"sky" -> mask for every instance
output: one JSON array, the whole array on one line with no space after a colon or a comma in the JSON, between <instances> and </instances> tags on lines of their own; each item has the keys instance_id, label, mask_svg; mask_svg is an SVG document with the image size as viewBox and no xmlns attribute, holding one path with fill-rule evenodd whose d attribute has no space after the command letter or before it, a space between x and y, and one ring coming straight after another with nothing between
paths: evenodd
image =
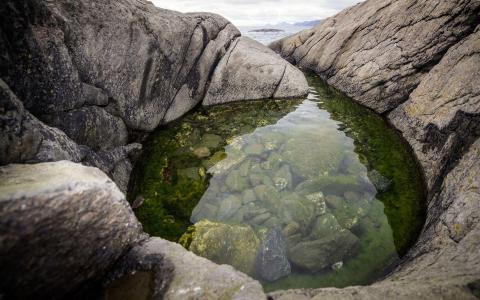
<instances>
[{"instance_id":1,"label":"sky","mask_svg":"<svg viewBox=\"0 0 480 300\"><path fill-rule=\"evenodd\" d=\"M354 5L362 0L258 0L150 0L157 6L163 8L184 12L212 12L217 13L225 17L238 26L255 26L267 24L276 24L282 22L287 22L291 23L301 21L306 21L322 19L333 15L345 8Z\"/></svg>"}]
</instances>

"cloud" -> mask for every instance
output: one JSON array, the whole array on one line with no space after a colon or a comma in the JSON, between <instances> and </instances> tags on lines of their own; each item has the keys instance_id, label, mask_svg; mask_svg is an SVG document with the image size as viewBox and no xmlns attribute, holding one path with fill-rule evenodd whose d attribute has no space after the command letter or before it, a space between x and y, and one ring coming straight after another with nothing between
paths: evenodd
<instances>
[{"instance_id":1,"label":"cloud","mask_svg":"<svg viewBox=\"0 0 480 300\"><path fill-rule=\"evenodd\" d=\"M333 15L345 8L360 2L360 0L259 0L261 1L253 0L151 0L158 7L185 12L212 12L220 14L239 26L252 25L273 24L283 22L293 22L322 19Z\"/></svg>"}]
</instances>

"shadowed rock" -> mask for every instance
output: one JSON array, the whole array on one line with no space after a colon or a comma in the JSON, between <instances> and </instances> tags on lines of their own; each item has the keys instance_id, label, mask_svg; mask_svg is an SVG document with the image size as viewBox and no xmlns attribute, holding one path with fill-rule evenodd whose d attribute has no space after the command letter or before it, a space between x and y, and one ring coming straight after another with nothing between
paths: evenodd
<instances>
[{"instance_id":1,"label":"shadowed rock","mask_svg":"<svg viewBox=\"0 0 480 300\"><path fill-rule=\"evenodd\" d=\"M0 293L7 299L39 298L60 299L69 294L75 294L77 289L84 288L87 283L101 280L119 257L135 243L141 232L141 227L134 215L124 196L110 179L98 169L65 161L53 163L45 163L33 165L11 165L0 167L0 274L2 278L0 285Z\"/></svg>"}]
</instances>

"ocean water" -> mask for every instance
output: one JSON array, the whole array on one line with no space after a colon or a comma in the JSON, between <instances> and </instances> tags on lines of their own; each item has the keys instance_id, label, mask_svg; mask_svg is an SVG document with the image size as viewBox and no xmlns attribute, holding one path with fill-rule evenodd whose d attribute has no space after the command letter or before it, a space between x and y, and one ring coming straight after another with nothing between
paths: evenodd
<instances>
[{"instance_id":1,"label":"ocean water","mask_svg":"<svg viewBox=\"0 0 480 300\"><path fill-rule=\"evenodd\" d=\"M134 171L133 186L129 200L144 199L143 204L134 211L149 234L179 242L187 249L221 264L229 264L261 281L267 291L291 288L340 287L370 283L381 275L402 256L416 239L424 221L424 196L420 172L410 151L396 131L380 117L327 86L317 76L309 75L310 94L304 99L284 100L249 101L196 109L179 120L160 128L151 135L142 158Z\"/></svg>"},{"instance_id":2,"label":"ocean water","mask_svg":"<svg viewBox=\"0 0 480 300\"><path fill-rule=\"evenodd\" d=\"M284 25L280 26L264 27L266 26L258 27L251 26L249 27L244 26L242 27L238 27L241 32L243 36L246 36L256 40L266 45L268 45L272 42L294 34L303 30L308 29L312 27L308 27L289 25ZM252 30L257 30L260 29L276 29L283 30L280 32L255 32Z\"/></svg>"}]
</instances>

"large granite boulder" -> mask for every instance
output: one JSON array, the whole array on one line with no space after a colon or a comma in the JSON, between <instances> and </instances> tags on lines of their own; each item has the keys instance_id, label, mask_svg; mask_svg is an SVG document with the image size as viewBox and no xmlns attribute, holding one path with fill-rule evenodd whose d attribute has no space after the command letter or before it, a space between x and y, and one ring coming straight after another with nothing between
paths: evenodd
<instances>
[{"instance_id":1,"label":"large granite boulder","mask_svg":"<svg viewBox=\"0 0 480 300\"><path fill-rule=\"evenodd\" d=\"M53 163L45 163L30 165L20 165L16 164L0 167L0 274L2 279L0 283L0 295L6 299L36 298L41 299L60 299L68 295L72 296L86 285L102 279L115 262L120 257L134 245L142 232L141 227L124 196L112 181L98 169L64 161Z\"/></svg>"},{"instance_id":2,"label":"large granite boulder","mask_svg":"<svg viewBox=\"0 0 480 300\"><path fill-rule=\"evenodd\" d=\"M308 94L308 84L302 72L278 56L271 50L265 47L260 43L247 37L241 37L236 40L232 46L221 60L213 75L211 82L203 103L205 105L210 105L247 99L286 98L294 96L302 96Z\"/></svg>"},{"instance_id":3,"label":"large granite boulder","mask_svg":"<svg viewBox=\"0 0 480 300\"><path fill-rule=\"evenodd\" d=\"M478 252L480 229L478 221L480 217L478 185L480 134L480 83L480 34L480 1L413 1L368 0L324 21L321 25L274 43L270 46L283 56L298 65L316 72L330 84L348 94L355 100L385 115L411 145L425 175L428 205L426 223L418 241L386 279L367 287L352 287L344 289L322 289L275 293L271 295L274 299L296 293L319 299L353 298L357 299L412 298L420 299L443 298L472 299L480 294L480 269Z\"/></svg>"}]
</instances>

